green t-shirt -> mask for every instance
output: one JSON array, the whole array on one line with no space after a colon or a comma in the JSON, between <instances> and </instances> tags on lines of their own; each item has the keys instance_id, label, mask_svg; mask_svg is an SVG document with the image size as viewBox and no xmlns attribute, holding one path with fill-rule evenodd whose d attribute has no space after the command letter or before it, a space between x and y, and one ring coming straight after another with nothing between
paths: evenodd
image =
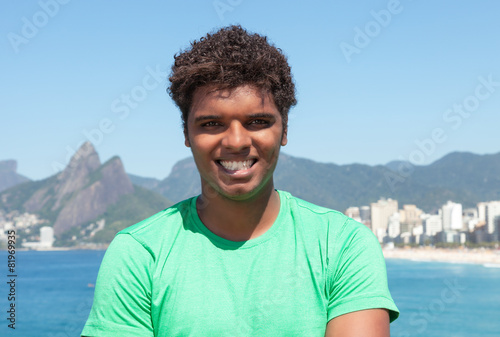
<instances>
[{"instance_id":1,"label":"green t-shirt","mask_svg":"<svg viewBox=\"0 0 500 337\"><path fill-rule=\"evenodd\" d=\"M324 336L327 322L336 316L355 311L373 308L387 308L392 322L399 314L388 290L385 263L378 241L368 228L338 212L311 204L278 190L281 203L279 215L270 229L259 237L244 242L235 242L219 237L206 228L198 217L196 209L196 197L181 202L145 220L118 233L108 248L99 271L92 310L82 333L83 336L296 336Z\"/></svg>"}]
</instances>

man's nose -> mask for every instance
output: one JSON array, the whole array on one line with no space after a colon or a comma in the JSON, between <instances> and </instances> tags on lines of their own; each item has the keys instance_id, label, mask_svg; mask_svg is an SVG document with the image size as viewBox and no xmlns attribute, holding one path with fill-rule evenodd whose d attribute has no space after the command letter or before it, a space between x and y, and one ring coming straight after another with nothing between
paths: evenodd
<instances>
[{"instance_id":1,"label":"man's nose","mask_svg":"<svg viewBox=\"0 0 500 337\"><path fill-rule=\"evenodd\" d=\"M228 149L235 151L240 151L251 146L251 138L248 130L239 122L235 122L231 123L229 127L225 130L224 136L222 140L222 145Z\"/></svg>"}]
</instances>

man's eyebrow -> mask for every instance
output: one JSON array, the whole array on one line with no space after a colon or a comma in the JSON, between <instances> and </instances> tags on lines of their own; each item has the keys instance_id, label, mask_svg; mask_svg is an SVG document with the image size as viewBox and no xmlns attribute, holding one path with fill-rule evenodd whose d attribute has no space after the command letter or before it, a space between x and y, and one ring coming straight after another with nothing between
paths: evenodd
<instances>
[{"instance_id":1,"label":"man's eyebrow","mask_svg":"<svg viewBox=\"0 0 500 337\"><path fill-rule=\"evenodd\" d=\"M222 119L222 116L216 115L203 115L195 118L194 122L196 123L201 121L210 120L218 120Z\"/></svg>"},{"instance_id":2,"label":"man's eyebrow","mask_svg":"<svg viewBox=\"0 0 500 337\"><path fill-rule=\"evenodd\" d=\"M204 115L200 116L197 116L194 121L196 123L208 120L221 120L223 117L219 115ZM248 118L261 118L274 119L275 115L271 113L264 112L260 112L258 113L253 113L246 116Z\"/></svg>"},{"instance_id":3,"label":"man's eyebrow","mask_svg":"<svg viewBox=\"0 0 500 337\"><path fill-rule=\"evenodd\" d=\"M256 113L248 115L249 118L266 118L271 119L275 118L275 115L271 113L263 112L259 113Z\"/></svg>"}]
</instances>

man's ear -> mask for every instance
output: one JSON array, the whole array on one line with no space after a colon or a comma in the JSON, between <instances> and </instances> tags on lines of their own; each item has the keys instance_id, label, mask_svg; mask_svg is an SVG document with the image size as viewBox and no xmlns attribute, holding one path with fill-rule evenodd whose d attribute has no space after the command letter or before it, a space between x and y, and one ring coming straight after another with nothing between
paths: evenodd
<instances>
[{"instance_id":1,"label":"man's ear","mask_svg":"<svg viewBox=\"0 0 500 337\"><path fill-rule=\"evenodd\" d=\"M190 144L188 136L188 133L186 128L184 128L185 145L187 147L191 147Z\"/></svg>"},{"instance_id":2,"label":"man's ear","mask_svg":"<svg viewBox=\"0 0 500 337\"><path fill-rule=\"evenodd\" d=\"M287 143L287 127L285 127L282 134L281 145L281 146L285 146Z\"/></svg>"}]
</instances>

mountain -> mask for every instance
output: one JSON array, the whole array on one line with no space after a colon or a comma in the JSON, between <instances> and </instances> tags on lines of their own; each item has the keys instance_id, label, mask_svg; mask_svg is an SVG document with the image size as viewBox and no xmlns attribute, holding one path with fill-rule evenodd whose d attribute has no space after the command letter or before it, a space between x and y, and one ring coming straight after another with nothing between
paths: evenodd
<instances>
[{"instance_id":1,"label":"mountain","mask_svg":"<svg viewBox=\"0 0 500 337\"><path fill-rule=\"evenodd\" d=\"M454 152L427 166L414 166L407 162L398 161L392 162L385 166L381 165L373 166L359 164L343 165L315 162L311 160L281 154L274 176L275 187L289 192L298 197L319 205L343 211L350 206L368 205L382 197L397 199L400 204L414 204L428 212L436 211L449 200L461 203L466 207L474 207L479 201L500 200L500 154L484 155ZM158 184L154 189L174 202L176 202L200 193L200 179L192 157L177 162L169 176Z\"/></svg>"},{"instance_id":2,"label":"mountain","mask_svg":"<svg viewBox=\"0 0 500 337\"><path fill-rule=\"evenodd\" d=\"M181 201L190 197L201 193L200 179L194 160L190 157L176 163L173 168L169 176L160 182L154 190L173 202Z\"/></svg>"},{"instance_id":3,"label":"mountain","mask_svg":"<svg viewBox=\"0 0 500 337\"><path fill-rule=\"evenodd\" d=\"M401 195L403 200L413 199L418 200L423 209L434 209L449 200L461 203L466 207L473 207L480 201L500 200L500 154L479 155L465 152L453 152L427 166L415 166L413 172L406 173L400 172L399 177L405 179L395 186L395 195Z\"/></svg>"},{"instance_id":4,"label":"mountain","mask_svg":"<svg viewBox=\"0 0 500 337\"><path fill-rule=\"evenodd\" d=\"M396 160L397 161L392 161L384 165L387 168L392 171L397 172L398 172L401 167L405 167L409 165L412 166L413 166L410 162L406 161L402 161Z\"/></svg>"},{"instance_id":5,"label":"mountain","mask_svg":"<svg viewBox=\"0 0 500 337\"><path fill-rule=\"evenodd\" d=\"M108 234L99 234L109 239L119 230L161 210L172 203L161 196L153 192L140 187L134 186L126 173L119 157L113 157L102 165L99 157L91 143L87 142L80 147L63 171L44 180L24 183L0 193L0 210L7 212L13 211L33 213L50 222L53 226L55 234L59 239L79 232L81 226L102 218L106 219L106 225L103 231Z\"/></svg>"},{"instance_id":6,"label":"mountain","mask_svg":"<svg viewBox=\"0 0 500 337\"><path fill-rule=\"evenodd\" d=\"M133 185L135 185L143 187L151 190L157 187L160 182L161 181L155 178L143 177L142 177L128 173L128 175Z\"/></svg>"},{"instance_id":7,"label":"mountain","mask_svg":"<svg viewBox=\"0 0 500 337\"><path fill-rule=\"evenodd\" d=\"M18 184L29 181L31 180L17 173L17 162L14 160L7 160L3 161L0 161L0 192Z\"/></svg>"},{"instance_id":8,"label":"mountain","mask_svg":"<svg viewBox=\"0 0 500 337\"><path fill-rule=\"evenodd\" d=\"M384 176L385 168L381 166L372 167L367 165L356 164L346 165L338 165L330 163L320 163L309 160L282 154L274 176L276 188L287 191L300 198L322 206L343 211L349 206L366 205L377 200L382 196L391 197L390 188L385 182Z\"/></svg>"}]
</instances>

